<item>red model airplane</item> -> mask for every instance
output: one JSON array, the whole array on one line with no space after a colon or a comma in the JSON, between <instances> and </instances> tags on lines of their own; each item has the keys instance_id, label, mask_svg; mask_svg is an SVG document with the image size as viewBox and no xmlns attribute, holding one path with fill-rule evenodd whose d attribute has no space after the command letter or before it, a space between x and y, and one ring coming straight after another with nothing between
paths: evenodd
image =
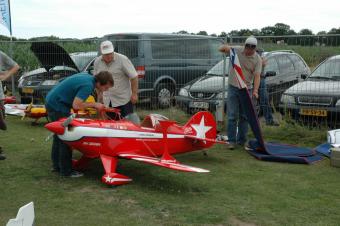
<instances>
[{"instance_id":1,"label":"red model airplane","mask_svg":"<svg viewBox=\"0 0 340 226\"><path fill-rule=\"evenodd\" d=\"M105 170L105 175L102 176L102 182L111 185L120 185L128 183L132 180L126 176L116 173L116 169L118 158L131 159L159 166L181 171L205 173L210 171L186 165L179 163L172 155L198 150L211 147L215 143L226 143L224 142L216 141L216 124L214 118L210 112L197 112L183 127L161 115L153 114L147 115L141 125L137 125L130 121L123 119L118 121L77 118L73 114L68 118L46 124L44 127L58 135L60 139L67 143L72 148L80 151L84 155L78 160L74 160L74 168L79 169L85 168L90 160L99 157L101 160Z\"/></svg>"}]
</instances>

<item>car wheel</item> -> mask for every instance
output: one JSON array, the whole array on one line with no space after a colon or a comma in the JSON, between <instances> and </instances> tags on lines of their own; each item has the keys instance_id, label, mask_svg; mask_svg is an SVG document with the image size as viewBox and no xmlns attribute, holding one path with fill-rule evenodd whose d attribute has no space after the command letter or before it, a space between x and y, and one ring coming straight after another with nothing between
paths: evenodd
<instances>
[{"instance_id":1,"label":"car wheel","mask_svg":"<svg viewBox=\"0 0 340 226\"><path fill-rule=\"evenodd\" d=\"M160 83L162 84L158 84L156 88L156 103L158 107L163 108L167 108L171 106L173 102L174 92L174 91L173 87L169 84L168 84Z\"/></svg>"}]
</instances>

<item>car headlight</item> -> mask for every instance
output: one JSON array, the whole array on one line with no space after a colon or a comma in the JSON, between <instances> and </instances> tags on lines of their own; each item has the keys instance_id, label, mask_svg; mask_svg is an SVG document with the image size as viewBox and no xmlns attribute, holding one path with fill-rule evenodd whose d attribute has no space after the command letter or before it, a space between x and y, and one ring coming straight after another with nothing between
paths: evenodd
<instances>
[{"instance_id":1,"label":"car headlight","mask_svg":"<svg viewBox=\"0 0 340 226\"><path fill-rule=\"evenodd\" d=\"M21 77L18 81L18 87L21 88L23 87L24 79L21 79Z\"/></svg>"},{"instance_id":2,"label":"car headlight","mask_svg":"<svg viewBox=\"0 0 340 226\"><path fill-rule=\"evenodd\" d=\"M183 96L188 97L188 90L184 88L181 88L179 92L179 96Z\"/></svg>"},{"instance_id":3,"label":"car headlight","mask_svg":"<svg viewBox=\"0 0 340 226\"><path fill-rule=\"evenodd\" d=\"M336 107L340 107L340 99L338 99L335 105Z\"/></svg>"},{"instance_id":4,"label":"car headlight","mask_svg":"<svg viewBox=\"0 0 340 226\"><path fill-rule=\"evenodd\" d=\"M52 86L58 84L58 81L56 80L47 80L43 81L41 85L46 86Z\"/></svg>"},{"instance_id":5,"label":"car headlight","mask_svg":"<svg viewBox=\"0 0 340 226\"><path fill-rule=\"evenodd\" d=\"M294 96L289 95L285 94L282 94L281 99L281 103L284 104L294 104L296 103L295 100Z\"/></svg>"},{"instance_id":6,"label":"car headlight","mask_svg":"<svg viewBox=\"0 0 340 226\"><path fill-rule=\"evenodd\" d=\"M220 100L224 99L223 98L223 92L221 92L216 95L216 99ZM224 97L226 99L228 95L228 93L226 90L224 93L225 96Z\"/></svg>"}]
</instances>

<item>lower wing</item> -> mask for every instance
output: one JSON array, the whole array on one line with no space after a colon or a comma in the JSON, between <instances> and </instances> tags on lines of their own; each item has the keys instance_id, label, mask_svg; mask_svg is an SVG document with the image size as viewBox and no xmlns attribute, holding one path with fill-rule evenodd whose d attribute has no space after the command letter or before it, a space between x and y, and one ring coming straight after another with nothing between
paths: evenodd
<instances>
[{"instance_id":1,"label":"lower wing","mask_svg":"<svg viewBox=\"0 0 340 226\"><path fill-rule=\"evenodd\" d=\"M141 155L131 154L119 154L118 156L122 158L130 159L143 162L150 164L159 166L167 168L174 170L189 172L206 173L211 171L207 170L200 168L195 167L186 165L180 163L176 160L166 160L159 158L150 157Z\"/></svg>"}]
</instances>

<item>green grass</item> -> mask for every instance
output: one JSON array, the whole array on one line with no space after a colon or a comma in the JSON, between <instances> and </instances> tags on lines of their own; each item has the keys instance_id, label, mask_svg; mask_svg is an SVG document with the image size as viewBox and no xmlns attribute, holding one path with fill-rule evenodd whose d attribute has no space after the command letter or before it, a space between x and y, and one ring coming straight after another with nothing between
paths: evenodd
<instances>
[{"instance_id":1,"label":"green grass","mask_svg":"<svg viewBox=\"0 0 340 226\"><path fill-rule=\"evenodd\" d=\"M304 165L264 162L256 160L240 148L233 151L226 150L223 145L216 145L208 151L208 156L204 156L201 151L175 156L178 160L186 164L208 169L212 172L205 174L182 173L133 161L121 160L117 171L132 178L133 182L127 185L115 188L110 188L100 182L103 171L100 161L94 160L82 178L64 179L50 172L50 155L51 141L44 142L49 133L41 126L31 126L29 118L22 121L16 117L7 117L9 130L1 133L0 143L5 149L7 159L0 162L0 225L5 225L10 218L14 218L19 207L31 201L35 203L36 226L70 225L74 226L113 225L309 225L340 225L340 169L330 167L328 158L314 165ZM308 147L313 147L326 140L326 130L313 130L282 122L279 128L264 127L265 139L270 140L281 141ZM189 117L173 109L161 112L183 123ZM148 111L142 111L140 115L146 115Z\"/></svg>"}]
</instances>

